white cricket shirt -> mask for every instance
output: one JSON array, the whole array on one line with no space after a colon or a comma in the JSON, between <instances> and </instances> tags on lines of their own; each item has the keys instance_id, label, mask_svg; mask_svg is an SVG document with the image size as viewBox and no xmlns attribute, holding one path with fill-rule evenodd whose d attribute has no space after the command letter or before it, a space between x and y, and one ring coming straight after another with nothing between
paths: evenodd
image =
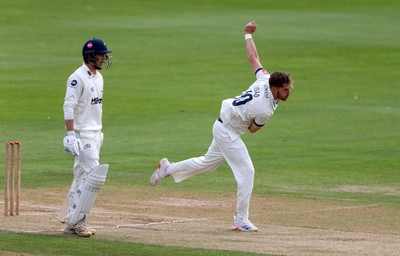
<instances>
[{"instance_id":1,"label":"white cricket shirt","mask_svg":"<svg viewBox=\"0 0 400 256\"><path fill-rule=\"evenodd\" d=\"M270 74L265 69L261 68L256 71L256 81L245 91L240 95L234 98L223 100L220 113L220 117L222 120L224 125L232 130L241 134L247 132L249 126L254 122L259 126L263 126L273 114L278 105L273 96L269 86L269 80Z\"/></svg>"},{"instance_id":2,"label":"white cricket shirt","mask_svg":"<svg viewBox=\"0 0 400 256\"><path fill-rule=\"evenodd\" d=\"M102 129L102 109L103 87L103 78L99 71L94 75L84 63L68 78L66 87L66 93L63 106L64 110L64 119L67 120L74 119L74 131L98 131Z\"/></svg>"}]
</instances>

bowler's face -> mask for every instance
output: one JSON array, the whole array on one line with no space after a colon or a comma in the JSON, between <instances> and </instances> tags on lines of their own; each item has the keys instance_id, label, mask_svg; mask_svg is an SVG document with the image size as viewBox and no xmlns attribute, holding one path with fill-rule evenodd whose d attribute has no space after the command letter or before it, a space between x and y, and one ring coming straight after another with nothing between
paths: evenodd
<instances>
[{"instance_id":1,"label":"bowler's face","mask_svg":"<svg viewBox=\"0 0 400 256\"><path fill-rule=\"evenodd\" d=\"M278 87L277 90L277 95L276 99L279 100L286 101L287 99L290 95L292 87L291 84L287 83L288 84L284 84L282 87Z\"/></svg>"}]
</instances>

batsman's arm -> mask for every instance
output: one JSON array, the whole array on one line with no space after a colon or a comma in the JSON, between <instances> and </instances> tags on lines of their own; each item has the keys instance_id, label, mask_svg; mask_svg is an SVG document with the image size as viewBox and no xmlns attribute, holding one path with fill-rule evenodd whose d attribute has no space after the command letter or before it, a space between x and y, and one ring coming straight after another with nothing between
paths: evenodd
<instances>
[{"instance_id":1,"label":"batsman's arm","mask_svg":"<svg viewBox=\"0 0 400 256\"><path fill-rule=\"evenodd\" d=\"M78 101L83 90L83 84L81 80L77 75L69 77L66 86L66 92L64 100L63 109L64 115L65 125L67 132L74 131L74 117L75 119L74 110L78 103Z\"/></svg>"},{"instance_id":2,"label":"batsman's arm","mask_svg":"<svg viewBox=\"0 0 400 256\"><path fill-rule=\"evenodd\" d=\"M253 70L253 72L255 72L262 67L261 63L260 63L258 54L255 43L254 42L252 36L252 34L256 31L257 27L256 23L253 21L246 24L244 31L246 43L246 49L249 62Z\"/></svg>"},{"instance_id":3,"label":"batsman's arm","mask_svg":"<svg viewBox=\"0 0 400 256\"><path fill-rule=\"evenodd\" d=\"M65 120L65 124L66 130L67 132L72 131L74 131L74 120L72 119L68 119L70 120Z\"/></svg>"},{"instance_id":4,"label":"batsman's arm","mask_svg":"<svg viewBox=\"0 0 400 256\"><path fill-rule=\"evenodd\" d=\"M64 119L66 130L67 132L74 131L74 115L73 104L71 103L66 102L64 105Z\"/></svg>"}]
</instances>

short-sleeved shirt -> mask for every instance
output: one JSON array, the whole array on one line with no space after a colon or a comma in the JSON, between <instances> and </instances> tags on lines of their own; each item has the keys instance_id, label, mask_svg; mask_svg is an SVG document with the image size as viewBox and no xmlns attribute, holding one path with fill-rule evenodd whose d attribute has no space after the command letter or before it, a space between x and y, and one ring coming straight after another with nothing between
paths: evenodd
<instances>
[{"instance_id":1,"label":"short-sleeved shirt","mask_svg":"<svg viewBox=\"0 0 400 256\"><path fill-rule=\"evenodd\" d=\"M253 122L258 126L263 126L272 116L278 105L273 96L269 86L269 80L270 74L265 69L261 68L255 72L256 80L249 88L240 95L236 97L223 100L220 113L220 117L222 120L224 125L228 127L232 130L241 134L247 132L248 128Z\"/></svg>"}]
</instances>

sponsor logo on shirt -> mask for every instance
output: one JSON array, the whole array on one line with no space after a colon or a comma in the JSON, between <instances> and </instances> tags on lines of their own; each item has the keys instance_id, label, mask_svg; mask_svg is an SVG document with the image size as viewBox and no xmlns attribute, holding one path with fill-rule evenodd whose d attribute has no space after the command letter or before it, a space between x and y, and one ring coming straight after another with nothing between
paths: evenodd
<instances>
[{"instance_id":1,"label":"sponsor logo on shirt","mask_svg":"<svg viewBox=\"0 0 400 256\"><path fill-rule=\"evenodd\" d=\"M75 87L77 84L77 80L72 80L71 83L71 87Z\"/></svg>"},{"instance_id":2,"label":"sponsor logo on shirt","mask_svg":"<svg viewBox=\"0 0 400 256\"><path fill-rule=\"evenodd\" d=\"M91 101L91 105L100 104L102 104L102 98L101 98L95 97L97 98L92 98Z\"/></svg>"}]
</instances>

